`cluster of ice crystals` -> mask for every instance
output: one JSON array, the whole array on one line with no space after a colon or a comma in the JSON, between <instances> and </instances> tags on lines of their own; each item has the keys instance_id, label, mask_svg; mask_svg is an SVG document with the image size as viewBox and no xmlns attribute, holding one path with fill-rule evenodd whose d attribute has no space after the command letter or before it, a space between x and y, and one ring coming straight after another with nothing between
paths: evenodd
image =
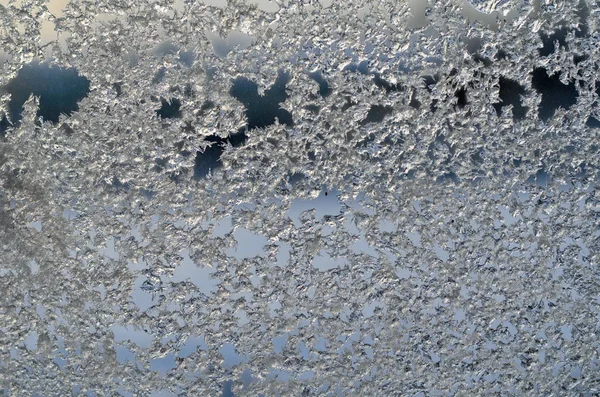
<instances>
[{"instance_id":1,"label":"cluster of ice crystals","mask_svg":"<svg viewBox=\"0 0 600 397\"><path fill-rule=\"evenodd\" d=\"M0 384L5 395L239 396L246 395L578 395L591 396L600 394L600 210L599 9L597 1L451 0L435 1L227 0L78 1L0 0Z\"/></svg>"}]
</instances>

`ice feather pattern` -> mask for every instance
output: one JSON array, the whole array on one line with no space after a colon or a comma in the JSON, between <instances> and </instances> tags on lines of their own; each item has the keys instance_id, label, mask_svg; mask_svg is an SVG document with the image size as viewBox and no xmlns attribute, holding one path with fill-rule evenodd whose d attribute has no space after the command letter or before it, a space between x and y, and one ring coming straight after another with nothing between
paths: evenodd
<instances>
[{"instance_id":1,"label":"ice feather pattern","mask_svg":"<svg viewBox=\"0 0 600 397\"><path fill-rule=\"evenodd\" d=\"M599 166L600 88L599 4L590 0L406 0L292 0L116 1L0 0L0 373L0 388L6 396L80 395L85 396L405 396L496 395L593 396L600 394Z\"/></svg>"}]
</instances>

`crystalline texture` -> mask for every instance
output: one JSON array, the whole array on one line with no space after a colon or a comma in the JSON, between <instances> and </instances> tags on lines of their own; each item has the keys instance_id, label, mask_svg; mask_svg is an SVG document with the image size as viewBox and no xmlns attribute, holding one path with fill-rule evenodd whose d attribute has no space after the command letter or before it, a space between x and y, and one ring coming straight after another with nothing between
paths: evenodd
<instances>
[{"instance_id":1,"label":"crystalline texture","mask_svg":"<svg viewBox=\"0 0 600 397\"><path fill-rule=\"evenodd\" d=\"M596 395L600 393L598 345L600 295L598 256L600 79L598 75L598 3L586 0L550 1L240 1L66 2L0 1L0 99L0 384L4 395L240 396L245 395Z\"/></svg>"}]
</instances>

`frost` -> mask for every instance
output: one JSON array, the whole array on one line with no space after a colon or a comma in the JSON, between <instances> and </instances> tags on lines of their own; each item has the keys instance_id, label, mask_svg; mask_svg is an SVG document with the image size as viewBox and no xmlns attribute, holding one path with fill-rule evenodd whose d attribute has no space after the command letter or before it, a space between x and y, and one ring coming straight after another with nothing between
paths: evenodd
<instances>
[{"instance_id":1,"label":"frost","mask_svg":"<svg viewBox=\"0 0 600 397\"><path fill-rule=\"evenodd\" d=\"M75 68L61 68L35 62L25 65L19 70L16 76L0 89L0 93L10 95L10 100L7 106L11 125L18 125L22 118L22 107L31 95L39 97L39 107L36 115L47 121L58 123L60 114L70 115L78 109L78 103L89 94L90 80L78 74Z\"/></svg>"},{"instance_id":2,"label":"frost","mask_svg":"<svg viewBox=\"0 0 600 397\"><path fill-rule=\"evenodd\" d=\"M4 395L211 395L595 395L600 393L597 333L600 326L600 282L598 249L600 89L597 2L584 0L552 1L495 0L393 1L182 0L142 2L0 1L0 288L0 383Z\"/></svg>"}]
</instances>

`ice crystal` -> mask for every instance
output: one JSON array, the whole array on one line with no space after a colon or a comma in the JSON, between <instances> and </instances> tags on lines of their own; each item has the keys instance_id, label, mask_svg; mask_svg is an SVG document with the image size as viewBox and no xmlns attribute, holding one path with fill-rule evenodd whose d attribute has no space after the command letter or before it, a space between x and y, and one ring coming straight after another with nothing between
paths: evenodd
<instances>
[{"instance_id":1,"label":"ice crystal","mask_svg":"<svg viewBox=\"0 0 600 397\"><path fill-rule=\"evenodd\" d=\"M596 1L452 0L432 1L230 0L129 2L117 1L0 0L0 204L0 385L7 396L86 395L157 396L328 395L598 395L600 391L599 143L600 95L598 24L599 7Z\"/></svg>"}]
</instances>

